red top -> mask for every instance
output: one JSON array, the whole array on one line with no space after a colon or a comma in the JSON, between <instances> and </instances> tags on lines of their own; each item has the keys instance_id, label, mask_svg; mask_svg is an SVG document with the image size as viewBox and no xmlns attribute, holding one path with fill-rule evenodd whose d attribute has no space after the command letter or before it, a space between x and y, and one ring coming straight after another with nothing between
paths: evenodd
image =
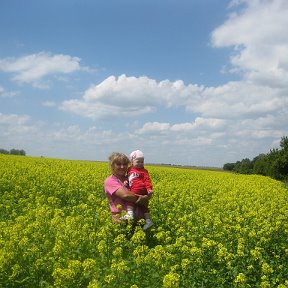
<instances>
[{"instance_id":1,"label":"red top","mask_svg":"<svg viewBox=\"0 0 288 288\"><path fill-rule=\"evenodd\" d=\"M130 190L135 193L144 195L147 194L147 190L152 190L153 188L151 180L148 172L149 171L144 168L137 168L133 166L132 166L128 168L128 175Z\"/></svg>"}]
</instances>

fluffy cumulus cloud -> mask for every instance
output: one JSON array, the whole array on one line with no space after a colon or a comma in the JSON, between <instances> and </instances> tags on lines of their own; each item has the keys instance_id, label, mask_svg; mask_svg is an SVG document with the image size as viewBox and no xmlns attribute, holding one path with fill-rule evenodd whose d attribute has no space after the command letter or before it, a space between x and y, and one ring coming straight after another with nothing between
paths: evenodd
<instances>
[{"instance_id":1,"label":"fluffy cumulus cloud","mask_svg":"<svg viewBox=\"0 0 288 288\"><path fill-rule=\"evenodd\" d=\"M32 83L35 87L42 88L47 85L43 85L42 79L49 75L66 74L74 72L81 69L80 63L80 59L76 57L72 57L68 55L61 55L63 54L54 55L44 52L39 52L41 53L33 54L17 58L7 58L0 60L0 71L10 73L13 75L12 79L18 82L23 83Z\"/></svg>"},{"instance_id":2,"label":"fluffy cumulus cloud","mask_svg":"<svg viewBox=\"0 0 288 288\"><path fill-rule=\"evenodd\" d=\"M6 98L8 98L13 97L17 95L17 92L13 91L9 91L2 86L0 84L0 99L1 97Z\"/></svg>"},{"instance_id":3,"label":"fluffy cumulus cloud","mask_svg":"<svg viewBox=\"0 0 288 288\"><path fill-rule=\"evenodd\" d=\"M221 119L208 119L197 117L194 122L175 124L152 122L145 123L142 128L136 131L136 133L140 134L151 133L151 132L156 133L173 133L177 134L180 133L184 133L186 134L190 132L197 133L199 133L200 130L205 129L203 130L210 129L214 131L215 131L223 129L226 121Z\"/></svg>"},{"instance_id":4,"label":"fluffy cumulus cloud","mask_svg":"<svg viewBox=\"0 0 288 288\"><path fill-rule=\"evenodd\" d=\"M263 0L247 0L245 1L237 1L238 4L245 4L244 8L238 13L233 13L226 22L215 30L212 35L212 44L216 47L234 47L235 52L231 57L232 68L243 73L245 78L257 84L274 87L285 87L288 79L288 61L287 57L288 49L288 35L285 31L288 24L288 2L285 0L275 0L271 1Z\"/></svg>"},{"instance_id":5,"label":"fluffy cumulus cloud","mask_svg":"<svg viewBox=\"0 0 288 288\"><path fill-rule=\"evenodd\" d=\"M125 74L118 77L110 76L102 82L89 88L84 94L82 99L73 99L64 101L61 110L68 111L93 119L109 117L135 117L144 114L156 112L159 107L163 107L181 106L186 105L191 97L198 94L202 88L195 85L191 85L185 86L182 80L172 82L167 80L158 82L145 76L141 77L127 77Z\"/></svg>"},{"instance_id":6,"label":"fluffy cumulus cloud","mask_svg":"<svg viewBox=\"0 0 288 288\"><path fill-rule=\"evenodd\" d=\"M25 145L26 139L28 143L32 137L33 138L38 129L36 124L31 121L31 119L28 115L24 115L8 114L0 113L0 142L3 148L6 147L12 147L17 143Z\"/></svg>"},{"instance_id":7,"label":"fluffy cumulus cloud","mask_svg":"<svg viewBox=\"0 0 288 288\"><path fill-rule=\"evenodd\" d=\"M153 113L162 108L179 107L189 113L199 115L208 122L212 119L220 122L224 119L229 119L240 120L245 117L254 120L267 115L272 114L281 116L285 113L287 105L287 98L282 89L259 85L245 80L237 82L230 82L222 86L214 87L204 87L191 84L186 86L181 81L171 82L167 80L158 83L154 80L147 77L127 77L123 75L118 78L112 76L108 78L101 83L90 88L86 91L81 99L73 99L63 102L61 109L67 111L75 113L82 116L94 119L109 117L136 117L142 114ZM194 127L199 119L192 125L185 123L177 125L180 127ZM164 122L161 127L169 128Z\"/></svg>"}]
</instances>

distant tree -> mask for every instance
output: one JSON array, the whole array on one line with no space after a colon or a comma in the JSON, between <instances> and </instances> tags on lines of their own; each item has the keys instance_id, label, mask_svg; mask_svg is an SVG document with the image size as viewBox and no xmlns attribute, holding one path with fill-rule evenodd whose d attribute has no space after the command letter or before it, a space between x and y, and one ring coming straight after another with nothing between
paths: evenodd
<instances>
[{"instance_id":1,"label":"distant tree","mask_svg":"<svg viewBox=\"0 0 288 288\"><path fill-rule=\"evenodd\" d=\"M19 154L18 150L14 149L11 149L10 152L11 155L19 155Z\"/></svg>"},{"instance_id":2,"label":"distant tree","mask_svg":"<svg viewBox=\"0 0 288 288\"><path fill-rule=\"evenodd\" d=\"M279 158L278 157L274 164L275 171L277 171L276 176L275 174L275 179L282 180L288 180L288 157L287 153L285 156L283 153L279 153L281 154Z\"/></svg>"},{"instance_id":3,"label":"distant tree","mask_svg":"<svg viewBox=\"0 0 288 288\"><path fill-rule=\"evenodd\" d=\"M237 164L239 165L236 165L235 170L237 167L237 171L236 172L243 174L251 174L253 170L253 163L249 160L251 159L246 158L244 159Z\"/></svg>"},{"instance_id":4,"label":"distant tree","mask_svg":"<svg viewBox=\"0 0 288 288\"><path fill-rule=\"evenodd\" d=\"M13 149L11 149L9 154L14 155L18 155L25 156L26 154L27 153L23 150Z\"/></svg>"},{"instance_id":5,"label":"distant tree","mask_svg":"<svg viewBox=\"0 0 288 288\"><path fill-rule=\"evenodd\" d=\"M251 171L255 174L257 174L261 175L266 176L267 174L268 158L266 154L260 154L257 156L252 160L253 164L253 171Z\"/></svg>"},{"instance_id":6,"label":"distant tree","mask_svg":"<svg viewBox=\"0 0 288 288\"><path fill-rule=\"evenodd\" d=\"M281 138L280 143L280 147L282 151L285 150L283 151L288 152L288 136L285 136Z\"/></svg>"},{"instance_id":7,"label":"distant tree","mask_svg":"<svg viewBox=\"0 0 288 288\"><path fill-rule=\"evenodd\" d=\"M241 160L234 163L228 163L224 164L223 169L225 170L232 171L237 173L246 174L258 174L266 176L279 180L283 180L288 181L288 136L281 137L280 145L279 149L274 148L270 150L268 154L260 154L251 161L247 158Z\"/></svg>"},{"instance_id":8,"label":"distant tree","mask_svg":"<svg viewBox=\"0 0 288 288\"><path fill-rule=\"evenodd\" d=\"M26 152L24 150L20 150L19 153L19 155L24 156L26 156Z\"/></svg>"},{"instance_id":9,"label":"distant tree","mask_svg":"<svg viewBox=\"0 0 288 288\"><path fill-rule=\"evenodd\" d=\"M225 165L224 163L223 170L226 171L233 171L236 164L234 163L226 163Z\"/></svg>"},{"instance_id":10,"label":"distant tree","mask_svg":"<svg viewBox=\"0 0 288 288\"><path fill-rule=\"evenodd\" d=\"M9 151L4 149L0 149L0 154L9 154Z\"/></svg>"},{"instance_id":11,"label":"distant tree","mask_svg":"<svg viewBox=\"0 0 288 288\"><path fill-rule=\"evenodd\" d=\"M273 159L272 163L273 173L273 178L280 180L288 180L288 137L282 137L280 143L280 149L274 149L272 153L273 153Z\"/></svg>"}]
</instances>

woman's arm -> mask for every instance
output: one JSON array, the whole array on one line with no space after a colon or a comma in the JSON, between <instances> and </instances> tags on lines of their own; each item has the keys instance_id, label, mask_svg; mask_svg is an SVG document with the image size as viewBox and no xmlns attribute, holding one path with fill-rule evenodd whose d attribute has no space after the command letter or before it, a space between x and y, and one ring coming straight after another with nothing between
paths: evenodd
<instances>
[{"instance_id":1,"label":"woman's arm","mask_svg":"<svg viewBox=\"0 0 288 288\"><path fill-rule=\"evenodd\" d=\"M135 203L138 205L144 205L144 206L148 204L148 199L149 199L147 195L137 195L133 193L126 188L124 187L122 187L118 189L114 193L115 196L120 198L125 201Z\"/></svg>"}]
</instances>

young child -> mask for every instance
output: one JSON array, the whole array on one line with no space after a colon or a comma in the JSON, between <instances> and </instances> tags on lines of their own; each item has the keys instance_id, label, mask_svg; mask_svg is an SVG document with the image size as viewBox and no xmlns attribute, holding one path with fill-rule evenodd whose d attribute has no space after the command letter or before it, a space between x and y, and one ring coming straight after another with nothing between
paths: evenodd
<instances>
[{"instance_id":1,"label":"young child","mask_svg":"<svg viewBox=\"0 0 288 288\"><path fill-rule=\"evenodd\" d=\"M132 166L128 167L128 177L129 187L131 191L136 194L142 195L146 195L152 193L153 193L153 188L149 173L144 167L144 154L140 150L136 150L130 154L130 158ZM147 207L141 206L142 210L144 214L145 221L145 225L143 226L143 230L150 228L153 224L150 218L149 208ZM123 217L126 219L134 219L134 203L127 203L127 214Z\"/></svg>"}]
</instances>

